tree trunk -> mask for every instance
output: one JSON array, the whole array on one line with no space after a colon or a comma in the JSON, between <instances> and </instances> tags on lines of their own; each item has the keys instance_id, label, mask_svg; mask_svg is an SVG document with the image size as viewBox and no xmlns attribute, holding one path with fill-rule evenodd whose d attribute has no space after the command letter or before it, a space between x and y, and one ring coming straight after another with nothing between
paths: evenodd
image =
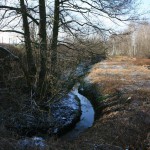
<instances>
[{"instance_id":1,"label":"tree trunk","mask_svg":"<svg viewBox=\"0 0 150 150\"><path fill-rule=\"evenodd\" d=\"M57 69L57 45L58 39L59 23L59 12L60 14L59 9L59 0L55 0L54 8L55 8L54 12L54 16L53 29L52 43L51 46L51 73L54 75L56 75Z\"/></svg>"},{"instance_id":2,"label":"tree trunk","mask_svg":"<svg viewBox=\"0 0 150 150\"><path fill-rule=\"evenodd\" d=\"M47 53L47 40L46 36L47 38L46 33L46 15L45 0L39 0L39 7L40 23L39 30L40 46L40 62L41 64L39 76L39 82L38 86L39 90L40 97L43 96L44 96L44 95L46 88L45 90L46 84L45 86L46 82L45 84L46 69L47 71L46 67Z\"/></svg>"},{"instance_id":3,"label":"tree trunk","mask_svg":"<svg viewBox=\"0 0 150 150\"><path fill-rule=\"evenodd\" d=\"M33 53L31 45L30 33L28 19L26 14L27 14L26 6L25 5L24 0L20 0L20 5L22 13L23 25L24 32L25 46L26 50L27 58L28 71L30 83L33 82L33 78L35 77L36 72L35 61L34 63Z\"/></svg>"}]
</instances>

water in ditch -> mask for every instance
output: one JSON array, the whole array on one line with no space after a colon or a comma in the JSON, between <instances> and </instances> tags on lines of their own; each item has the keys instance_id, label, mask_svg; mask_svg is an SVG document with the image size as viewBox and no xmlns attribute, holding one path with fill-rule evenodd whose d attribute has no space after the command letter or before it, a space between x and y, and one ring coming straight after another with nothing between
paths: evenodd
<instances>
[{"instance_id":1,"label":"water in ditch","mask_svg":"<svg viewBox=\"0 0 150 150\"><path fill-rule=\"evenodd\" d=\"M78 92L78 90L79 84L77 84L73 89L71 92L76 95L80 99L81 107L82 114L81 115L80 120L71 131L68 132L59 138L63 139L61 140L73 140L78 137L80 133L84 132L84 131L92 126L94 122L94 110L92 105L89 100ZM45 150L48 145L47 145L45 140L41 137L35 137L31 138L27 138L18 141L20 149L21 148L23 148L27 146L33 147L37 147L41 149L41 150Z\"/></svg>"},{"instance_id":2,"label":"water in ditch","mask_svg":"<svg viewBox=\"0 0 150 150\"><path fill-rule=\"evenodd\" d=\"M82 114L81 115L80 120L71 131L70 131L61 137L64 139L69 139L71 140L77 138L79 134L83 132L87 129L93 125L94 121L94 109L92 105L89 100L78 92L78 90L79 84L78 84L73 88L72 93L75 94L80 99L81 107Z\"/></svg>"}]
</instances>

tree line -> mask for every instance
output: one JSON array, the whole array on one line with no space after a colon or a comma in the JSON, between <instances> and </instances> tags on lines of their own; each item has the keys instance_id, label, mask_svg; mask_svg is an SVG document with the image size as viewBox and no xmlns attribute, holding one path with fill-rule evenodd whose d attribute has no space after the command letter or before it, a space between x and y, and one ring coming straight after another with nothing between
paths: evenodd
<instances>
[{"instance_id":1,"label":"tree line","mask_svg":"<svg viewBox=\"0 0 150 150\"><path fill-rule=\"evenodd\" d=\"M134 23L136 22L131 22L126 30L119 34L112 35L109 40L110 45L109 51L111 55L125 55L133 57L139 57L150 58L150 23L147 21L141 21L143 22Z\"/></svg>"}]
</instances>

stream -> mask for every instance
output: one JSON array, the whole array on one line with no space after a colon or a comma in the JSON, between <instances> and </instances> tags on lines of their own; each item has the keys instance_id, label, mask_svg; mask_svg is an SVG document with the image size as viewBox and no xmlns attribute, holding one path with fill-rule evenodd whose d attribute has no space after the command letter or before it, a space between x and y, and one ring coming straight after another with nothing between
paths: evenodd
<instances>
[{"instance_id":1,"label":"stream","mask_svg":"<svg viewBox=\"0 0 150 150\"><path fill-rule=\"evenodd\" d=\"M81 107L82 114L81 115L80 120L71 131L67 132L66 134L62 136L63 139L67 139L74 140L72 139L77 138L78 135L83 132L87 129L93 125L94 121L94 113L95 115L93 107L89 100L78 92L78 89L80 84L79 83L74 86L72 91L70 91L74 94L80 99Z\"/></svg>"}]
</instances>

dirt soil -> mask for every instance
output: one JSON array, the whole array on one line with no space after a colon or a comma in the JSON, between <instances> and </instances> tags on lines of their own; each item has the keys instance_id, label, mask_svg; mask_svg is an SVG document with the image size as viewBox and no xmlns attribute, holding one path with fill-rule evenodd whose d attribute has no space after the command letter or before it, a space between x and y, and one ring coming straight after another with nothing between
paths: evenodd
<instances>
[{"instance_id":1,"label":"dirt soil","mask_svg":"<svg viewBox=\"0 0 150 150\"><path fill-rule=\"evenodd\" d=\"M150 149L150 114L150 70L147 68L150 64L150 60L122 57L115 57L96 64L93 67L90 72L85 79L85 82L89 82L94 85L95 89L91 89L101 94L101 96L96 98L97 104L96 109L101 109L101 105L105 103L105 107L97 114L98 118L95 122L93 126L85 132L80 135L77 139L72 142L67 142L60 139L55 140L50 142L52 147L56 149L71 149L100 150L117 150L122 149L133 150L137 149L138 150Z\"/></svg>"}]
</instances>

